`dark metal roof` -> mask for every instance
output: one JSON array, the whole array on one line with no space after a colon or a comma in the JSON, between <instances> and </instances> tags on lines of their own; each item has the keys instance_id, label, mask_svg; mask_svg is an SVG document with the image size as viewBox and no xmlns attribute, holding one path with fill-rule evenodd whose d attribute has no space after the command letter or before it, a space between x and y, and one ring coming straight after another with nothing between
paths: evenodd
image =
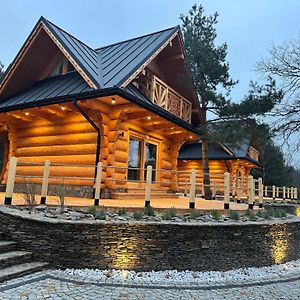
<instances>
[{"instance_id":1,"label":"dark metal roof","mask_svg":"<svg viewBox=\"0 0 300 300\"><path fill-rule=\"evenodd\" d=\"M97 49L102 66L103 82L103 87L120 86L146 61L180 28L178 27L173 27L168 29L143 36L114 44Z\"/></svg>"},{"instance_id":2,"label":"dark metal roof","mask_svg":"<svg viewBox=\"0 0 300 300\"><path fill-rule=\"evenodd\" d=\"M78 72L70 72L65 75L61 75L50 77L42 81L38 81L34 86L27 90L21 92L5 101L0 102L0 111L3 109L7 110L16 108L20 105L26 106L26 104L30 104L35 103L38 105L39 102L58 97L65 96L69 96L81 93L92 90ZM51 104L51 101L48 102Z\"/></svg>"},{"instance_id":3,"label":"dark metal roof","mask_svg":"<svg viewBox=\"0 0 300 300\"><path fill-rule=\"evenodd\" d=\"M160 107L155 105L136 88L133 84L129 84L126 88L115 87L95 90L89 87L88 85L78 72L71 72L63 75L54 76L38 82L32 87L0 103L0 112L5 112L35 107L67 102L75 100L86 100L97 97L118 95L162 117L167 119L184 128L196 134L200 134L199 129Z\"/></svg>"},{"instance_id":4,"label":"dark metal roof","mask_svg":"<svg viewBox=\"0 0 300 300\"><path fill-rule=\"evenodd\" d=\"M36 28L41 21L45 25L60 43L68 52L85 73L95 84L98 88L92 90L78 72L71 72L63 75L47 78L41 81L36 82L32 87L22 91L11 97L0 102L0 112L10 111L32 107L65 102L77 99L86 99L98 96L103 96L116 94L124 97L129 101L133 102L199 135L199 129L177 117L171 113L154 104L135 87L131 83L124 88L121 88L122 84L133 74L162 46L179 30L178 26L104 47L94 50L76 38L54 24L42 17L36 25Z\"/></svg>"},{"instance_id":5,"label":"dark metal roof","mask_svg":"<svg viewBox=\"0 0 300 300\"><path fill-rule=\"evenodd\" d=\"M182 146L179 152L178 159L181 160L201 160L202 158L202 143L200 142L192 142L194 143L189 143ZM211 159L230 159L234 156L230 154L219 144L215 143L210 143L208 149L208 158Z\"/></svg>"},{"instance_id":6,"label":"dark metal roof","mask_svg":"<svg viewBox=\"0 0 300 300\"><path fill-rule=\"evenodd\" d=\"M42 16L41 20L48 28L73 58L76 61L97 87L100 87L100 80L99 79L100 69L97 52L79 40L56 25L46 19Z\"/></svg>"},{"instance_id":7,"label":"dark metal roof","mask_svg":"<svg viewBox=\"0 0 300 300\"><path fill-rule=\"evenodd\" d=\"M115 86L120 86L141 66L171 37L179 30L178 26L125 41L95 49L93 49L76 38L48 20L42 17L41 20L49 29L58 40L98 88L107 88Z\"/></svg>"},{"instance_id":8,"label":"dark metal roof","mask_svg":"<svg viewBox=\"0 0 300 300\"><path fill-rule=\"evenodd\" d=\"M222 145L218 143L210 143L208 147L208 159L221 160L241 159L245 159L259 166L261 166L259 162L253 159L248 156L247 152L249 145L243 143L241 148L236 146L236 149L229 148ZM179 152L178 156L178 160L202 160L202 142L194 142L192 143L188 143L182 146ZM228 148L228 151L225 149Z\"/></svg>"}]
</instances>

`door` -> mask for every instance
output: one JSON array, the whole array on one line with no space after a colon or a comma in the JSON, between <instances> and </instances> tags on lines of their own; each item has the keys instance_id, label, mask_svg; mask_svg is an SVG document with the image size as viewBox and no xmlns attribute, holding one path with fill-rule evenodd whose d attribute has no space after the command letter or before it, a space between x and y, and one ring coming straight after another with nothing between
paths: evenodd
<instances>
[{"instance_id":1,"label":"door","mask_svg":"<svg viewBox=\"0 0 300 300\"><path fill-rule=\"evenodd\" d=\"M141 177L142 153L142 141L136 138L132 137L130 137L129 143L129 147L128 168L128 180L131 181L140 181Z\"/></svg>"},{"instance_id":2,"label":"door","mask_svg":"<svg viewBox=\"0 0 300 300\"><path fill-rule=\"evenodd\" d=\"M136 188L144 186L140 183L146 180L146 170L148 165L151 165L155 170L157 167L157 144L149 142L146 142L142 139L135 137L130 137L129 142L128 170L128 176L127 176L129 183L126 185L130 188ZM156 173L153 169L152 177L152 181L156 181Z\"/></svg>"},{"instance_id":3,"label":"door","mask_svg":"<svg viewBox=\"0 0 300 300\"><path fill-rule=\"evenodd\" d=\"M147 166L151 165L153 169L156 169L157 163L157 145L155 144L146 142L145 144L144 157L144 169L145 167L144 176L144 180L146 180L146 172ZM156 180L156 172L157 171L153 170L152 175L152 181L155 182Z\"/></svg>"}]
</instances>

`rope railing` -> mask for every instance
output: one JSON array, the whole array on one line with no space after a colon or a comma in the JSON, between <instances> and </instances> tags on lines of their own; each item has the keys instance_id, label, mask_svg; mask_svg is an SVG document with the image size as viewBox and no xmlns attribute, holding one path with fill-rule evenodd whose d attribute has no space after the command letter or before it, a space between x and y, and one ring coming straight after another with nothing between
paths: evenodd
<instances>
[{"instance_id":1,"label":"rope railing","mask_svg":"<svg viewBox=\"0 0 300 300\"><path fill-rule=\"evenodd\" d=\"M97 165L69 164L51 163L48 159L44 163L38 162L18 161L16 157L12 157L9 162L5 198L4 204L11 204L15 181L27 182L33 179L38 180L41 184L41 203L45 204L49 185L63 183L74 180L93 187L94 191L94 201L95 205L99 205L100 199L101 186L109 183L125 185L130 182L134 182L140 185L134 188L145 191L145 205L151 205L151 193L154 191L162 191L162 187L169 188L176 194L180 194L189 199L189 208L195 208L195 202L197 197L204 197L206 189L210 189L212 198L224 201L224 209L229 209L232 201L239 203L245 200L251 210L256 203L261 208L265 202L280 202L297 201L298 197L298 192L296 187L264 186L261 178L253 178L253 176L242 176L232 175L227 172L225 174L217 173L210 174L210 184L203 183L204 173L198 170L181 170L155 169L150 165L145 168L138 168L104 165L100 161ZM28 166L43 166L41 174L39 174L35 168L33 174L27 175L23 173L17 173L17 167ZM129 180L127 177L130 170L139 171L139 176L134 180ZM68 173L60 175L58 173L57 167L68 168ZM54 168L55 174L51 174L51 168ZM85 169L80 173L79 169ZM106 176L103 176L103 172L106 172ZM113 169L113 173L108 171ZM86 169L92 169L87 172ZM122 176L116 176L117 173Z\"/></svg>"}]
</instances>

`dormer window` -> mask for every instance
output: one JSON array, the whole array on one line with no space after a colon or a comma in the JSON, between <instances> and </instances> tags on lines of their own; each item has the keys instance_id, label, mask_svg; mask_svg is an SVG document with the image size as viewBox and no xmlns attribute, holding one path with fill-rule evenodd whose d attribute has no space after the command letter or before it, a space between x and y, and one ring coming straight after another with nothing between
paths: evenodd
<instances>
[{"instance_id":1,"label":"dormer window","mask_svg":"<svg viewBox=\"0 0 300 300\"><path fill-rule=\"evenodd\" d=\"M53 69L49 75L50 78L50 76L63 75L67 73L75 70L74 67L69 61L66 57L64 57L60 59Z\"/></svg>"}]
</instances>

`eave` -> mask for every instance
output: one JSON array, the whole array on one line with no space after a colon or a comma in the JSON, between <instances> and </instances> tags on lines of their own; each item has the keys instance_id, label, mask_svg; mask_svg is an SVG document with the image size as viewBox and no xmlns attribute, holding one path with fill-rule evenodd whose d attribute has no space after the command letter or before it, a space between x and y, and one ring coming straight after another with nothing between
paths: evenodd
<instances>
[{"instance_id":1,"label":"eave","mask_svg":"<svg viewBox=\"0 0 300 300\"><path fill-rule=\"evenodd\" d=\"M135 97L131 94L122 88L116 87L111 87L113 88L99 89L95 90L77 94L73 95L62 96L53 98L48 98L45 100L41 100L34 102L18 104L14 106L6 107L0 109L0 113L8 112L36 107L47 106L47 105L64 103L73 101L74 100L87 100L99 97L112 96L116 95L122 97L127 100L136 104L164 118L197 135L201 135L200 128L192 125L188 123L169 112L158 106L154 105L150 102L146 102L139 99Z\"/></svg>"}]
</instances>

